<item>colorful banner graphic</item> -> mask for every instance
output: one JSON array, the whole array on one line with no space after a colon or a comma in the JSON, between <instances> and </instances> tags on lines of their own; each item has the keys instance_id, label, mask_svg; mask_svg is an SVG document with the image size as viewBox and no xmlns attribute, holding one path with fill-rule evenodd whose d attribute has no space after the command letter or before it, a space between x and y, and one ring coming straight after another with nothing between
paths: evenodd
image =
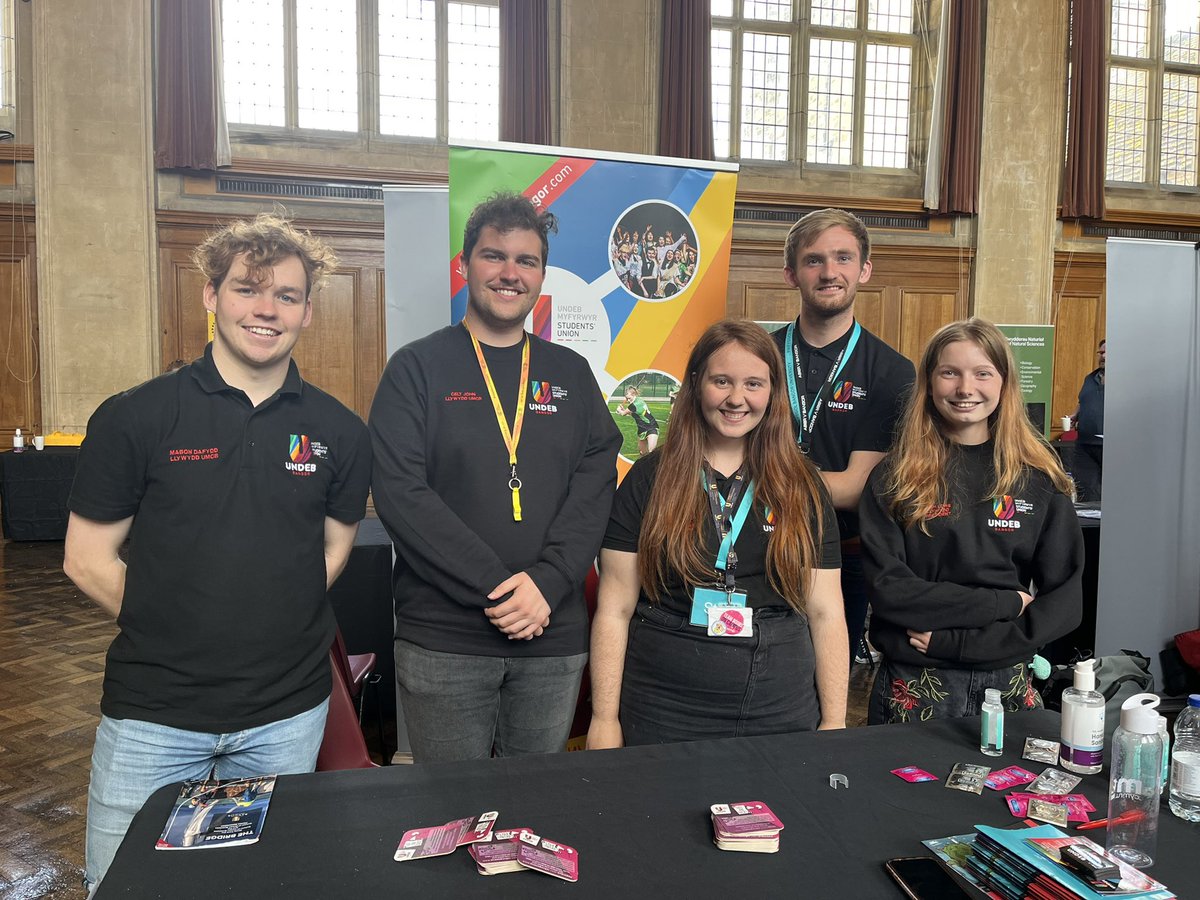
<instances>
[{"instance_id":1,"label":"colorful banner graphic","mask_svg":"<svg viewBox=\"0 0 1200 900\"><path fill-rule=\"evenodd\" d=\"M451 146L449 164L452 321L458 322L466 311L467 289L460 268L463 230L471 208L498 190L520 192L558 217L559 232L550 239L549 263L542 293L525 326L531 333L575 350L588 360L626 438L619 467L622 475L634 458L652 447L669 427L670 408L692 346L705 328L725 315L737 166L518 145Z\"/></svg>"},{"instance_id":2,"label":"colorful banner graphic","mask_svg":"<svg viewBox=\"0 0 1200 900\"><path fill-rule=\"evenodd\" d=\"M1015 358L1021 387L1029 417L1035 426L1049 439L1051 425L1049 413L1053 397L1054 325L1011 325L999 324L998 328L1008 339Z\"/></svg>"}]
</instances>

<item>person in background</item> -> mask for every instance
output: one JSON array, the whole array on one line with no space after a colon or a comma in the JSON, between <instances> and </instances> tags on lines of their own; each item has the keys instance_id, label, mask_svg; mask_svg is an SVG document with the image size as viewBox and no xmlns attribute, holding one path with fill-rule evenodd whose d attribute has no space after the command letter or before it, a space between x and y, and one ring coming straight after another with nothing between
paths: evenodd
<instances>
[{"instance_id":1,"label":"person in background","mask_svg":"<svg viewBox=\"0 0 1200 900\"><path fill-rule=\"evenodd\" d=\"M694 346L672 415L672 428L658 451L636 461L619 488L601 553L597 612L592 627L592 717L587 740L590 749L845 727L848 673L847 644L838 573L838 535L832 507L817 471L799 452L793 440L779 355L767 333L753 322L734 320L711 325Z\"/></svg>"},{"instance_id":2,"label":"person in background","mask_svg":"<svg viewBox=\"0 0 1200 900\"><path fill-rule=\"evenodd\" d=\"M1070 418L1077 433L1072 474L1075 478L1079 501L1100 501L1102 496L1105 373L1106 361L1106 341L1101 340L1097 352L1099 366L1085 377L1078 395L1078 406Z\"/></svg>"},{"instance_id":3,"label":"person in background","mask_svg":"<svg viewBox=\"0 0 1200 900\"><path fill-rule=\"evenodd\" d=\"M1072 485L1053 451L1028 420L1012 352L1004 335L988 321L971 319L940 328L926 345L894 449L871 474L860 505L862 547L872 609L871 640L882 654L868 709L868 724L978 715L985 688L998 688L1009 711L1042 706L1031 684L1031 659L1040 647L1076 628L1082 616L1083 539L1071 499Z\"/></svg>"},{"instance_id":4,"label":"person in background","mask_svg":"<svg viewBox=\"0 0 1200 900\"><path fill-rule=\"evenodd\" d=\"M618 414L631 417L634 422L637 432L639 455L644 456L654 450L658 444L659 426L656 418L644 400L640 399L638 387L629 384L624 391L625 403L617 406Z\"/></svg>"}]
</instances>

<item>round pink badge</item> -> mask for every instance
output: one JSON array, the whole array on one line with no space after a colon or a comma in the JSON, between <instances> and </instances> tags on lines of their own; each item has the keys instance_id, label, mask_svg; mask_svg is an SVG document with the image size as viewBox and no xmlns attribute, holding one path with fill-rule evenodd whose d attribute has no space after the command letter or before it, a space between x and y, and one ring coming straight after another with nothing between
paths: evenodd
<instances>
[{"instance_id":1,"label":"round pink badge","mask_svg":"<svg viewBox=\"0 0 1200 900\"><path fill-rule=\"evenodd\" d=\"M739 610L735 610L731 609L723 613L720 620L725 626L729 635L737 635L744 629L745 623L744 614Z\"/></svg>"}]
</instances>

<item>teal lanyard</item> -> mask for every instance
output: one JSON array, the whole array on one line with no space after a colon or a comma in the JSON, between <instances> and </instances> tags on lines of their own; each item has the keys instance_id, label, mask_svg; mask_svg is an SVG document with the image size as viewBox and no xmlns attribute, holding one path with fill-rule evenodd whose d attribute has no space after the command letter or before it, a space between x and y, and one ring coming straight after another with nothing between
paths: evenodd
<instances>
[{"instance_id":1,"label":"teal lanyard","mask_svg":"<svg viewBox=\"0 0 1200 900\"><path fill-rule=\"evenodd\" d=\"M796 323L793 321L788 324L785 337L786 377L790 403L794 420L798 423L797 442L803 451L807 453L819 411L823 404L825 392L836 380L853 354L861 332L861 325L855 320L849 341L835 361L825 381L818 390L814 398L811 411L807 407L807 392L799 393L797 382L797 354L795 346Z\"/></svg>"},{"instance_id":2,"label":"teal lanyard","mask_svg":"<svg viewBox=\"0 0 1200 900\"><path fill-rule=\"evenodd\" d=\"M736 512L730 520L728 511L739 500L741 475L735 475L736 482L728 500L720 494L715 479L710 483L706 469L702 467L700 472L701 484L709 503L721 542L716 556L715 569L724 575L726 591L733 591L734 574L737 564L737 555L733 548L753 504L754 488L753 480L748 481Z\"/></svg>"}]
</instances>

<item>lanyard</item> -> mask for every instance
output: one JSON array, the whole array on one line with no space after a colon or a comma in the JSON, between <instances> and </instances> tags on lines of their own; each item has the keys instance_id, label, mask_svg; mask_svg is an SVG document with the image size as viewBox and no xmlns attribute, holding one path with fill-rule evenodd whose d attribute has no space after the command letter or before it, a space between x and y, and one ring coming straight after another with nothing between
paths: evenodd
<instances>
[{"instance_id":1,"label":"lanyard","mask_svg":"<svg viewBox=\"0 0 1200 900\"><path fill-rule=\"evenodd\" d=\"M701 467L701 485L707 497L714 523L721 540L715 562L715 569L724 576L725 590L731 593L734 589L734 574L737 564L737 555L733 547L744 524L753 503L754 485L753 480L746 482L741 468L733 475L733 485L727 498L720 494L715 477L709 479L709 466ZM729 514L737 504L744 487L745 497L732 520Z\"/></svg>"},{"instance_id":2,"label":"lanyard","mask_svg":"<svg viewBox=\"0 0 1200 900\"><path fill-rule=\"evenodd\" d=\"M525 333L522 353L521 370L514 424L511 433L493 380L479 342L464 322L470 336L504 442L509 454L510 475L508 486L512 493L513 520L518 522L522 520L520 501L521 480L517 476L517 447L520 440L526 402L526 393L528 381L530 350L529 336Z\"/></svg>"},{"instance_id":3,"label":"lanyard","mask_svg":"<svg viewBox=\"0 0 1200 900\"><path fill-rule=\"evenodd\" d=\"M787 327L785 339L786 371L788 391L793 417L798 423L797 442L806 455L809 451L809 443L819 411L823 404L825 391L837 378L853 354L861 332L861 325L856 320L849 340L831 367L829 374L814 396L811 411L807 405L807 392L799 393L797 386L797 367L799 363L799 354L795 344L796 323L792 321Z\"/></svg>"}]
</instances>

